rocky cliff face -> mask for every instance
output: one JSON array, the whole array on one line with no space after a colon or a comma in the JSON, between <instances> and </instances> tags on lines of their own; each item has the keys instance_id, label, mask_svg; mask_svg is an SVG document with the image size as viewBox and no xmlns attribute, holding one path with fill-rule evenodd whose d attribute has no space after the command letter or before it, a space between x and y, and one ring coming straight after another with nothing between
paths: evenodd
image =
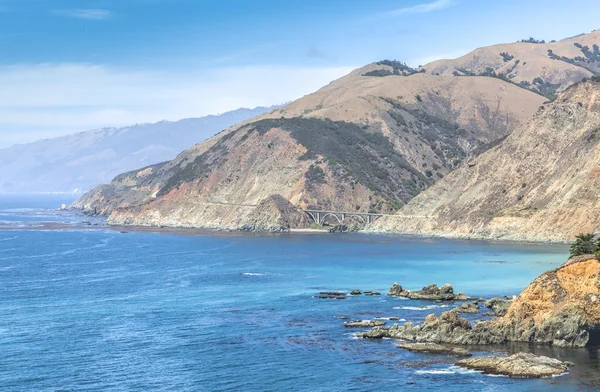
<instances>
[{"instance_id":1,"label":"rocky cliff face","mask_svg":"<svg viewBox=\"0 0 600 392\"><path fill-rule=\"evenodd\" d=\"M555 102L544 104L528 124L518 129L499 145L466 163L405 206L397 216L385 217L376 222L374 230L430 235L522 240L568 241L580 232L594 232L600 228L600 81L590 80L567 89Z\"/></svg>"},{"instance_id":2,"label":"rocky cliff face","mask_svg":"<svg viewBox=\"0 0 600 392\"><path fill-rule=\"evenodd\" d=\"M564 347L581 347L592 344L598 345L600 336L600 262L590 256L585 260L569 263L555 270L544 273L533 282L513 301L506 314L495 322L497 328L505 334L509 340L545 344Z\"/></svg>"},{"instance_id":3,"label":"rocky cliff face","mask_svg":"<svg viewBox=\"0 0 600 392\"><path fill-rule=\"evenodd\" d=\"M458 316L462 307L443 313L439 316L429 314L421 325L408 322L402 325L396 324L389 328L375 327L370 331L359 334L360 337L380 339L385 337L401 339L409 342L468 345L484 345L503 344L509 342L521 342L562 347L573 347L596 346L600 343L600 262L591 256L571 261L555 270L544 273L534 281L512 302L505 315L490 321L476 322L474 326L467 320Z\"/></svg>"}]
</instances>

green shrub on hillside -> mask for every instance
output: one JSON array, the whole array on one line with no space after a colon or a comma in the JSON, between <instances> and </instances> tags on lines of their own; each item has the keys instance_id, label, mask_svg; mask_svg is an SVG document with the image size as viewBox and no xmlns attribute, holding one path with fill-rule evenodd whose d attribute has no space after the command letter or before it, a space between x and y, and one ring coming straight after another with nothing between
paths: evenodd
<instances>
[{"instance_id":1,"label":"green shrub on hillside","mask_svg":"<svg viewBox=\"0 0 600 392\"><path fill-rule=\"evenodd\" d=\"M394 147L388 138L377 132L370 131L357 124L326 119L306 118L297 117L284 119L263 119L252 124L253 130L261 135L274 128L279 128L289 133L297 142L305 147L312 156L322 156L328 163L328 167L341 176L349 183L353 181L371 189L387 201L394 201L404 203L424 189L433 182L411 166L409 162ZM315 167L309 176L319 179L321 175ZM407 187L403 186L404 179L411 179L414 185Z\"/></svg>"},{"instance_id":2,"label":"green shrub on hillside","mask_svg":"<svg viewBox=\"0 0 600 392\"><path fill-rule=\"evenodd\" d=\"M570 255L571 257L589 254L596 254L600 253L600 239L596 240L594 239L595 235L591 233L586 234L581 234L577 236L575 242L571 245L570 250Z\"/></svg>"},{"instance_id":3,"label":"green shrub on hillside","mask_svg":"<svg viewBox=\"0 0 600 392\"><path fill-rule=\"evenodd\" d=\"M514 56L506 52L503 52L499 54L503 59L504 62L508 62L514 59Z\"/></svg>"},{"instance_id":4,"label":"green shrub on hillside","mask_svg":"<svg viewBox=\"0 0 600 392\"><path fill-rule=\"evenodd\" d=\"M375 77L383 77L393 75L395 74L391 71L385 69L381 69L379 70L375 70L364 73L362 76Z\"/></svg>"}]
</instances>

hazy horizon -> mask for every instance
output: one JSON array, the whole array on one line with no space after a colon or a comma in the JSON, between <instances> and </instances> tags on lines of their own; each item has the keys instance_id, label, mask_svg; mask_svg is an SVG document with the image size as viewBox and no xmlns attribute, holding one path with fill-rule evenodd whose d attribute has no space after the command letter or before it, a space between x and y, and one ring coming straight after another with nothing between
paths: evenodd
<instances>
[{"instance_id":1,"label":"hazy horizon","mask_svg":"<svg viewBox=\"0 0 600 392\"><path fill-rule=\"evenodd\" d=\"M0 147L105 127L120 127L132 124L197 117L248 107L267 106L296 99L315 90L365 64L384 59L398 59L415 66L437 59L458 57L478 47L505 42L513 42L531 36L544 40L561 39L598 28L595 16L600 4L587 0L578 0L549 6L546 2L509 0L500 4L470 0L373 1L369 3L337 0L322 3L315 0L282 2L270 0L248 3L237 0L218 4L185 0L178 0L174 8L172 0L90 1L85 4L72 0L37 1L29 0L0 0L0 46L5 54L0 64Z\"/></svg>"}]
</instances>

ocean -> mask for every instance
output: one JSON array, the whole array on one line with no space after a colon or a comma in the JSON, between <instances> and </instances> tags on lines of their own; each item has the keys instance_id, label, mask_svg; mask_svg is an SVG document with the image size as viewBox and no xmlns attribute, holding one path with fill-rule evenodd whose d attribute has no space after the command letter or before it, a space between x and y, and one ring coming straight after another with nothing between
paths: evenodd
<instances>
[{"instance_id":1,"label":"ocean","mask_svg":"<svg viewBox=\"0 0 600 392\"><path fill-rule=\"evenodd\" d=\"M433 283L451 283L457 292L486 297L518 294L527 284L544 271L557 267L567 259L568 247L557 245L460 241L360 234L248 234L178 230L168 231L106 228L86 217L53 209L71 201L68 196L0 196L0 390L5 391L420 391L561 391L594 390L593 381L600 379L598 353L596 349L564 350L547 348L497 347L495 353L529 350L577 363L569 374L549 379L521 380L488 376L454 367L452 357L407 352L396 348L393 340L370 341L356 338L357 330L344 329L345 319L397 318L418 323L429 313L439 314L457 305L398 299L384 295L395 281L412 290ZM314 298L321 291L349 291L355 289L381 291L381 296L349 296L345 301ZM483 348L474 350L475 356L489 353ZM39 222L61 223L57 227Z\"/></svg>"}]
</instances>

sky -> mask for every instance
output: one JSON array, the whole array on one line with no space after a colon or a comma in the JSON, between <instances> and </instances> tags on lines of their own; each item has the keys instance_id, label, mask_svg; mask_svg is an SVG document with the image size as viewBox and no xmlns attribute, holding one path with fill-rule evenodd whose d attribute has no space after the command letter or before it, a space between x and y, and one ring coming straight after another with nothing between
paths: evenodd
<instances>
[{"instance_id":1,"label":"sky","mask_svg":"<svg viewBox=\"0 0 600 392\"><path fill-rule=\"evenodd\" d=\"M0 147L109 126L119 126L216 114L242 107L268 106L290 101L312 92L358 67L384 59L398 59L415 66L442 58L456 58L478 47L533 37L548 40L565 38L600 28L600 2L596 0L504 0L500 2L477 0L159 0L0 0Z\"/></svg>"}]
</instances>

